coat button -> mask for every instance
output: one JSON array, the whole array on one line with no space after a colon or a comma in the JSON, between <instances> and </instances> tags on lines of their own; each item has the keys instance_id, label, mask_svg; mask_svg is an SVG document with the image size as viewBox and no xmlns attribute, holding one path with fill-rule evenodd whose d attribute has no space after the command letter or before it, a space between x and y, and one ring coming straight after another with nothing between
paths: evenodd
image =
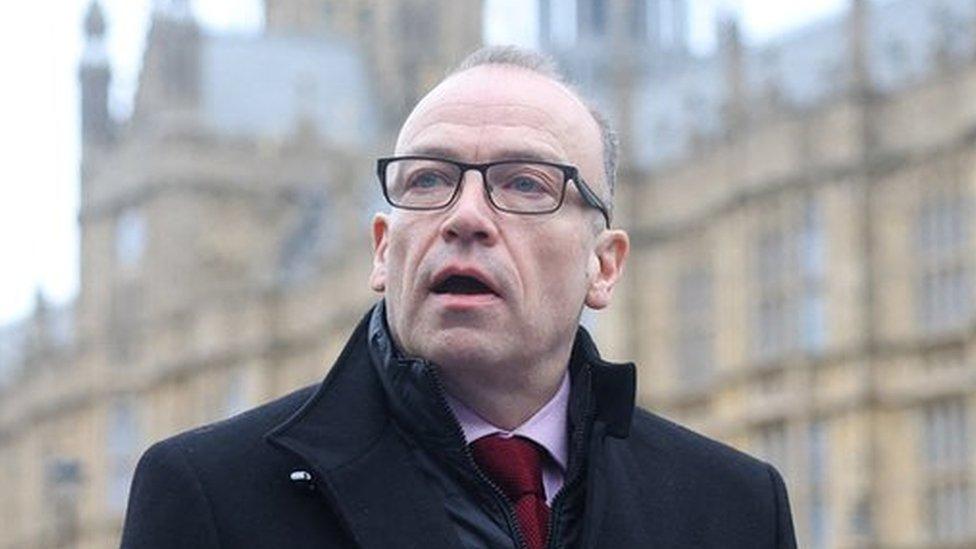
<instances>
[{"instance_id":1,"label":"coat button","mask_svg":"<svg viewBox=\"0 0 976 549\"><path fill-rule=\"evenodd\" d=\"M290 480L295 488L305 492L314 490L315 488L312 475L308 471L302 470L295 470L290 473Z\"/></svg>"}]
</instances>

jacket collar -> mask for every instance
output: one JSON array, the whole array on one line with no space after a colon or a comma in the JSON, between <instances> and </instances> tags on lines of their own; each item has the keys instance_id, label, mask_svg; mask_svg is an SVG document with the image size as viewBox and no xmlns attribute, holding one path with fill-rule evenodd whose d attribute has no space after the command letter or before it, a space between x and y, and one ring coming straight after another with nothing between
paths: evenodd
<instances>
[{"instance_id":1,"label":"jacket collar","mask_svg":"<svg viewBox=\"0 0 976 549\"><path fill-rule=\"evenodd\" d=\"M379 303L362 319L325 380L297 412L265 435L268 442L300 457L311 467L314 481L328 497L358 543L364 547L401 546L405 540L423 540L427 548L452 547L458 544L445 510L410 459L404 459L412 450L409 440L400 435L400 428L408 431L426 447L438 448L444 459L462 459L463 446L458 444L457 421L435 393L441 391L434 367L426 361L401 357L386 328L384 302ZM590 417L597 432L620 438L628 437L635 397L635 369L632 363L619 364L603 361L585 328L577 331L569 367L573 385L570 400L569 419L573 429L586 428Z\"/></svg>"},{"instance_id":2,"label":"jacket collar","mask_svg":"<svg viewBox=\"0 0 976 549\"><path fill-rule=\"evenodd\" d=\"M443 449L456 443L456 421L437 392L442 392L435 365L423 360L403 357L392 341L385 317L385 303L381 302L372 310L369 328L369 351L390 402L391 408L397 419L424 441ZM628 436L635 403L636 379L634 363L614 363L603 360L588 332L581 325L577 330L569 366L573 385L570 408L570 425L583 421L583 416L592 405L593 421L605 424L606 434L622 439Z\"/></svg>"},{"instance_id":3,"label":"jacket collar","mask_svg":"<svg viewBox=\"0 0 976 549\"><path fill-rule=\"evenodd\" d=\"M571 373L586 369L590 371L590 390L595 405L594 420L605 425L607 435L617 438L627 438L629 434L632 418L635 407L636 385L636 368L633 362L619 363L605 361L600 355L596 346L587 330L580 325L577 331L570 363Z\"/></svg>"},{"instance_id":4,"label":"jacket collar","mask_svg":"<svg viewBox=\"0 0 976 549\"><path fill-rule=\"evenodd\" d=\"M386 321L385 302L381 302L372 310L368 332L369 350L373 366L382 384L390 410L399 426L416 438L426 447L436 449L440 452L457 450L460 427L444 401L443 390L436 366L424 360L404 357L392 341Z\"/></svg>"}]
</instances>

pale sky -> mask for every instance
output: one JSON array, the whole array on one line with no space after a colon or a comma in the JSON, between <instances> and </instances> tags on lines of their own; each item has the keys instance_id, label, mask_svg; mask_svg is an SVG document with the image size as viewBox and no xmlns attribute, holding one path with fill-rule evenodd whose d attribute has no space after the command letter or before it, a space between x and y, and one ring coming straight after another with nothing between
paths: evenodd
<instances>
[{"instance_id":1,"label":"pale sky","mask_svg":"<svg viewBox=\"0 0 976 549\"><path fill-rule=\"evenodd\" d=\"M0 326L30 313L38 287L54 303L70 302L78 288L78 236L77 229L79 148L77 66L83 45L82 22L89 0L35 0L31 2L7 2L0 23L0 65L5 83L0 94L0 159L0 313ZM714 18L717 12L738 12L747 41L759 43L815 19L841 11L850 0L692 0L692 35L696 51L707 51L713 43ZM151 0L102 0L108 26L108 52L113 65L112 113L124 117L130 109L150 10ZM534 44L535 14L532 0L486 0L486 41L493 43ZM261 25L261 0L191 0L192 8L206 28L220 31L257 32Z\"/></svg>"}]
</instances>

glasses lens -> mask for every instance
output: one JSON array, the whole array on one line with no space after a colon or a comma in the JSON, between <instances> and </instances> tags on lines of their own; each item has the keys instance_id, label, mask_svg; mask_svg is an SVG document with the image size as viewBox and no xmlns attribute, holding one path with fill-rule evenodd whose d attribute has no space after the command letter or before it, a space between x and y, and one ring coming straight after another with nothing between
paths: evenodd
<instances>
[{"instance_id":1,"label":"glasses lens","mask_svg":"<svg viewBox=\"0 0 976 549\"><path fill-rule=\"evenodd\" d=\"M565 186L565 177L562 170L554 166L525 162L513 162L493 165L487 171L487 182L491 198L498 207L509 211L531 213L552 211L559 206Z\"/></svg>"},{"instance_id":2,"label":"glasses lens","mask_svg":"<svg viewBox=\"0 0 976 549\"><path fill-rule=\"evenodd\" d=\"M446 205L451 199L460 179L460 169L451 163L434 160L412 159L398 159L387 164L385 178L386 188L389 199L396 206L411 208L436 208Z\"/></svg>"}]
</instances>

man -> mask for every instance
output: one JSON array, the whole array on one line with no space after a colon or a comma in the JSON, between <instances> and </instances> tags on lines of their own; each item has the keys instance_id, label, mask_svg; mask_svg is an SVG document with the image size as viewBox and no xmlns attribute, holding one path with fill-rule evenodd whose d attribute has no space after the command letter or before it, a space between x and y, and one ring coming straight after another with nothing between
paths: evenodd
<instances>
[{"instance_id":1,"label":"man","mask_svg":"<svg viewBox=\"0 0 976 549\"><path fill-rule=\"evenodd\" d=\"M628 253L627 234L610 226L616 146L606 122L565 85L545 57L508 47L478 51L420 102L401 128L394 156L378 161L378 175L392 212L373 218L374 264L369 284L384 297L363 319L324 382L227 421L174 437L152 447L140 461L134 480L123 540L124 547L394 547L781 548L796 547L784 483L772 467L634 407L634 365L603 362L579 320L583 307L606 308Z\"/></svg>"}]
</instances>

